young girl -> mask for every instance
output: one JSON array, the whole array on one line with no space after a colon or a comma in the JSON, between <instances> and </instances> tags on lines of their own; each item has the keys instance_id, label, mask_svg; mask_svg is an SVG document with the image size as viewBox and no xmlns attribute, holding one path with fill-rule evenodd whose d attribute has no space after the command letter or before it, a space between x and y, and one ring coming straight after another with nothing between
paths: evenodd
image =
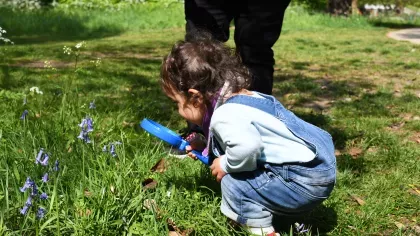
<instances>
[{"instance_id":1,"label":"young girl","mask_svg":"<svg viewBox=\"0 0 420 236\"><path fill-rule=\"evenodd\" d=\"M161 69L161 81L162 87L167 96L177 103L179 114L188 121L201 126L208 140L207 148L203 151L204 155L210 154L214 159L210 168L214 176L221 182L222 196L221 212L229 218L248 228L251 233L261 235L276 235L272 223L273 214L286 216L301 214L309 211L326 199L330 194L334 186L336 177L336 163L332 138L327 132L298 118L272 96L248 90L251 77L249 73L232 50L219 43L204 38L194 41L176 43L168 56L164 58Z\"/></svg>"}]
</instances>

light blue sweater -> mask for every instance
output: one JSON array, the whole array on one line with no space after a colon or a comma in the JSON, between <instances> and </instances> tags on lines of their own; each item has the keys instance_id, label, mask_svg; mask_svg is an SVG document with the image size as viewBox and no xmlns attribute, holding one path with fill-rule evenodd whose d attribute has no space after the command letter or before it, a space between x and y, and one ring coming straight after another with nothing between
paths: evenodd
<instances>
[{"instance_id":1,"label":"light blue sweater","mask_svg":"<svg viewBox=\"0 0 420 236\"><path fill-rule=\"evenodd\" d=\"M315 158L315 154L303 141L292 134L288 129L283 122L271 115L258 109L249 106L238 104L231 103L218 106L215 110L211 119L210 129L217 141L225 152L220 161L222 169L227 173L241 172L246 171L254 171L257 167L257 162L265 162L279 164L291 162L308 162ZM254 92L252 96L263 98Z\"/></svg>"}]
</instances>

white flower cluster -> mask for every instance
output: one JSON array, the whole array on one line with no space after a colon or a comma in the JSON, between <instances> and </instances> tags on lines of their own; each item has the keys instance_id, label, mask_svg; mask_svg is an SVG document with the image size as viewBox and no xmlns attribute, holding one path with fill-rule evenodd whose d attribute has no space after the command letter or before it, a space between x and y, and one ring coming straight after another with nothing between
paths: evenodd
<instances>
[{"instance_id":1,"label":"white flower cluster","mask_svg":"<svg viewBox=\"0 0 420 236\"><path fill-rule=\"evenodd\" d=\"M13 8L17 8L21 9L30 10L40 9L41 7L41 1L39 0L0 0L0 6L4 6Z\"/></svg>"},{"instance_id":2,"label":"white flower cluster","mask_svg":"<svg viewBox=\"0 0 420 236\"><path fill-rule=\"evenodd\" d=\"M81 48L85 47L86 44L85 41L84 41L77 43L74 47L76 50L76 54L78 54L78 52ZM64 46L63 49L64 54L71 55L73 53L73 49L70 47Z\"/></svg>"},{"instance_id":3,"label":"white flower cluster","mask_svg":"<svg viewBox=\"0 0 420 236\"><path fill-rule=\"evenodd\" d=\"M69 47L65 46L63 48L64 55L65 54L71 55L72 51L73 50Z\"/></svg>"},{"instance_id":4,"label":"white flower cluster","mask_svg":"<svg viewBox=\"0 0 420 236\"><path fill-rule=\"evenodd\" d=\"M41 94L42 96L43 92L41 90L40 91L38 87L32 87L29 89L31 93Z\"/></svg>"},{"instance_id":5,"label":"white flower cluster","mask_svg":"<svg viewBox=\"0 0 420 236\"><path fill-rule=\"evenodd\" d=\"M85 46L86 43L83 41L78 43L74 46L76 47L74 48L79 49Z\"/></svg>"},{"instance_id":6,"label":"white flower cluster","mask_svg":"<svg viewBox=\"0 0 420 236\"><path fill-rule=\"evenodd\" d=\"M89 62L93 63L97 68L101 63L101 58L96 58L96 60L92 60Z\"/></svg>"},{"instance_id":7,"label":"white flower cluster","mask_svg":"<svg viewBox=\"0 0 420 236\"><path fill-rule=\"evenodd\" d=\"M6 44L9 43L13 44L15 43L10 40L10 39L3 37L3 34L7 33L6 29L5 31L1 26L0 28L0 41L2 41L6 43Z\"/></svg>"},{"instance_id":8,"label":"white flower cluster","mask_svg":"<svg viewBox=\"0 0 420 236\"><path fill-rule=\"evenodd\" d=\"M49 69L53 70L51 71L56 71L56 68L53 67L50 61L44 61L44 68Z\"/></svg>"}]
</instances>

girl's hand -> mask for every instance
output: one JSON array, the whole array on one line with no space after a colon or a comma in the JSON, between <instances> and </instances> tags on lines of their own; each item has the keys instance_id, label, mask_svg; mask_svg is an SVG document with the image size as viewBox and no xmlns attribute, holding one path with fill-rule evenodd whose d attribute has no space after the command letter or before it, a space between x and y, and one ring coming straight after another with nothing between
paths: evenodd
<instances>
[{"instance_id":1,"label":"girl's hand","mask_svg":"<svg viewBox=\"0 0 420 236\"><path fill-rule=\"evenodd\" d=\"M217 181L220 182L221 182L222 178L226 175L226 172L224 172L220 165L220 158L216 158L215 160L214 158L212 165L210 167L213 176L216 176Z\"/></svg>"},{"instance_id":2,"label":"girl's hand","mask_svg":"<svg viewBox=\"0 0 420 236\"><path fill-rule=\"evenodd\" d=\"M188 156L194 160L197 160L198 159L195 154L192 153L192 149L193 150L191 146L187 145L189 146L186 146L186 151Z\"/></svg>"}]
</instances>

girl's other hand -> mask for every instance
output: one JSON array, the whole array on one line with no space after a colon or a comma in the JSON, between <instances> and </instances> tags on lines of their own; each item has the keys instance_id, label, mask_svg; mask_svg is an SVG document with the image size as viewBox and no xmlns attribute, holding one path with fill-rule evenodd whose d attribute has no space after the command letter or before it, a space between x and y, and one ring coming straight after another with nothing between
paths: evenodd
<instances>
[{"instance_id":1,"label":"girl's other hand","mask_svg":"<svg viewBox=\"0 0 420 236\"><path fill-rule=\"evenodd\" d=\"M220 162L220 158L215 158L211 166L210 165L211 172L212 170L212 175L215 176L218 182L221 182L222 179L226 174L221 167Z\"/></svg>"}]
</instances>

